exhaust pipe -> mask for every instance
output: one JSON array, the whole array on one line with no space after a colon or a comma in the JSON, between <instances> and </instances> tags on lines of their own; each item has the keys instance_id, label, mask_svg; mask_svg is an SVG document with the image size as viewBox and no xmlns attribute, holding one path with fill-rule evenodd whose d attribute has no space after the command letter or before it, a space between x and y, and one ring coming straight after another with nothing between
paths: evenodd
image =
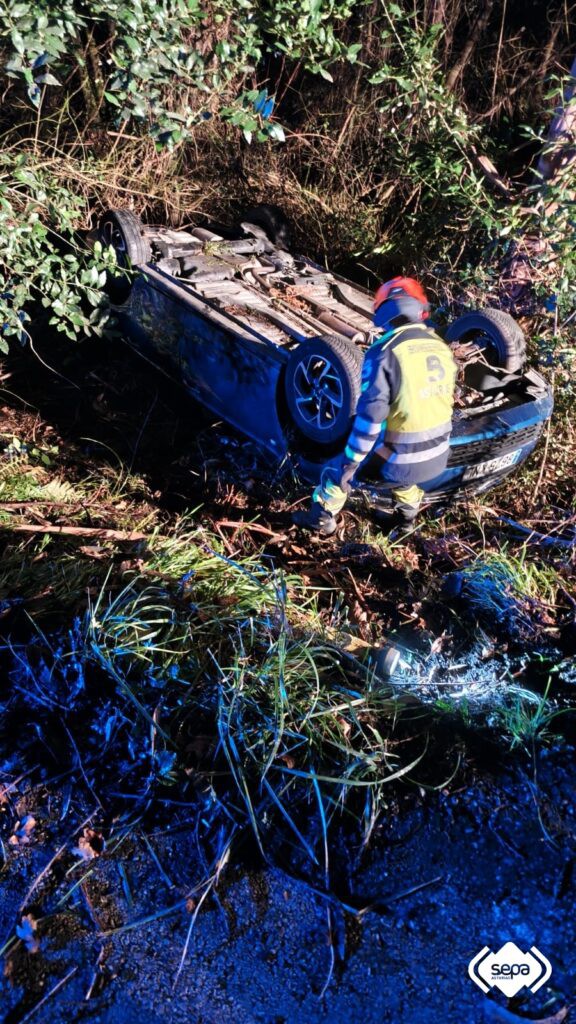
<instances>
[{"instance_id":1,"label":"exhaust pipe","mask_svg":"<svg viewBox=\"0 0 576 1024\"><path fill-rule=\"evenodd\" d=\"M355 343L365 343L367 339L364 333L351 326L330 312L325 311L315 314L317 320L321 323L329 327L337 333L349 339Z\"/></svg>"}]
</instances>

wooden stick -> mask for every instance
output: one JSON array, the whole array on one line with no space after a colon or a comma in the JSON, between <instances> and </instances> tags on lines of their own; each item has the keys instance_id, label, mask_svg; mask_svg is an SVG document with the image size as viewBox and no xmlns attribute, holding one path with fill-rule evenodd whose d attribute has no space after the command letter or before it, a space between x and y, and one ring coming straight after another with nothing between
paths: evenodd
<instances>
[{"instance_id":1,"label":"wooden stick","mask_svg":"<svg viewBox=\"0 0 576 1024\"><path fill-rule=\"evenodd\" d=\"M14 501L0 502L0 509L7 510L18 508L26 508L37 505L55 507L65 507L71 509L76 509L79 507L85 507L83 502L79 501L55 501L48 499L31 499L24 501Z\"/></svg>"},{"instance_id":2,"label":"wooden stick","mask_svg":"<svg viewBox=\"0 0 576 1024\"><path fill-rule=\"evenodd\" d=\"M460 56L448 73L446 79L446 86L449 92L453 91L457 81L464 69L469 63L472 53L476 47L482 34L488 25L493 5L493 0L485 0L483 7L475 21L471 27L468 38L463 47Z\"/></svg>"},{"instance_id":3,"label":"wooden stick","mask_svg":"<svg viewBox=\"0 0 576 1024\"><path fill-rule=\"evenodd\" d=\"M225 527L237 529L247 529L253 532L261 533L280 541L284 541L288 539L287 534L280 534L268 528L256 523L248 523L243 521L221 520L214 524L219 527Z\"/></svg>"},{"instance_id":4,"label":"wooden stick","mask_svg":"<svg viewBox=\"0 0 576 1024\"><path fill-rule=\"evenodd\" d=\"M151 539L149 535L136 531L131 532L111 529L67 526L49 526L25 524L7 526L3 524L0 529L10 532L36 533L45 534L87 537L104 540L138 541Z\"/></svg>"},{"instance_id":5,"label":"wooden stick","mask_svg":"<svg viewBox=\"0 0 576 1024\"><path fill-rule=\"evenodd\" d=\"M78 971L78 967L76 966L69 971L47 994L20 1020L20 1024L26 1024L31 1018L59 989L63 987L74 974Z\"/></svg>"}]
</instances>

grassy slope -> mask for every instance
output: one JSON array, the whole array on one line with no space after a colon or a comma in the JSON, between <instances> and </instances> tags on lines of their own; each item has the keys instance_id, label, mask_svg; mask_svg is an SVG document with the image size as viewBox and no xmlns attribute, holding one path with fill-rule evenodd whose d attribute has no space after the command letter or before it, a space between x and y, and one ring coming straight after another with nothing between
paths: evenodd
<instances>
[{"instance_id":1,"label":"grassy slope","mask_svg":"<svg viewBox=\"0 0 576 1024\"><path fill-rule=\"evenodd\" d=\"M26 952L35 946L79 949L86 912L99 935L130 940L132 926L190 911L190 930L224 868L251 844L328 896L337 912L345 898L339 887L350 827L360 857L384 812L389 817L426 788L448 790L482 777L502 758L514 770L510 744L533 754L534 742L567 730L572 717L556 713L567 705L568 684L553 668L570 649L575 599L572 558L565 549L528 546L503 533L497 517L504 510L547 530L550 526L549 493L560 507L565 482L541 475L543 446L511 487L467 508L458 508L406 538L386 538L356 510L346 516L346 535L328 543L302 539L291 527L290 512L305 496L286 466L274 479L254 448L221 427L120 345L84 347L63 357L58 378L35 360L17 359L3 385L3 455L0 477L2 635L13 639L1 652L7 669L0 725L9 743L1 771L7 810L1 826L11 891L25 896L20 908L7 900L3 919L11 1000L23 984L27 1009L42 997L45 960ZM383 686L366 664L345 653L351 638L370 644L406 629L421 642L410 676ZM185 882L164 895L166 863L157 864L156 835L191 825L196 837ZM135 852L156 864L161 882L146 877ZM117 892L119 871L125 913L119 916L106 892ZM528 520L524 488L542 477ZM181 841L172 842L169 869L180 872ZM454 683L480 698L454 701ZM327 927L334 952L339 942L330 908ZM444 584L462 573L460 597ZM72 531L60 536L45 531L51 526ZM125 878L125 858L131 863L132 884ZM129 886L146 886L142 901Z\"/></svg>"}]
</instances>

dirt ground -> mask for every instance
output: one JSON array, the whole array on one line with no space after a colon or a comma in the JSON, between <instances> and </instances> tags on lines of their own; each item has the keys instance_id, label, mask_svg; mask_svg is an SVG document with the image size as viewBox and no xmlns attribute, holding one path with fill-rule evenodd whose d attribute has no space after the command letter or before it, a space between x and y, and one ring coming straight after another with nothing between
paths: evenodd
<instances>
[{"instance_id":1,"label":"dirt ground","mask_svg":"<svg viewBox=\"0 0 576 1024\"><path fill-rule=\"evenodd\" d=\"M133 794L111 786L109 764L73 781L45 761L37 719L23 713L17 721L2 719L0 775L0 943L4 945L4 972L0 982L0 1018L7 1024L89 1021L110 1024L218 1024L230 1018L241 1024L315 1024L326 1021L354 1024L477 1024L494 1021L544 1020L561 1024L575 999L574 861L576 833L573 802L574 754L571 731L534 756L505 753L479 738L458 781L438 791L412 784L392 790L369 848L360 855L355 835L344 827L333 838L335 851L329 893L291 867L290 844L266 865L247 842L235 849L215 888L202 901L206 848L200 841L202 810L198 795L173 790L132 814ZM106 445L147 482L139 504L158 510L162 521L202 501L206 521L266 513L268 551L315 582L341 583L357 625L375 617L384 629L411 617L431 558L437 571L453 569L457 538L422 542L376 572L372 551L352 529L347 556L353 579L344 583L339 550L321 565L318 552L276 540L289 522L289 509L260 488L262 471L250 448L233 436L221 436L215 453L210 417L195 410L176 389L139 365L126 350L109 351L65 358L58 381L32 363L18 369L12 383L17 393L35 396L32 409L10 399L4 411L13 428L56 442L68 467L95 465ZM534 944L553 963L551 981L537 994L508 1001L499 993L486 998L467 976L468 961L485 945L495 950L510 939L526 950ZM527 665L521 682L542 690ZM4 669L10 664L10 650L3 648Z\"/></svg>"},{"instance_id":2,"label":"dirt ground","mask_svg":"<svg viewBox=\"0 0 576 1024\"><path fill-rule=\"evenodd\" d=\"M258 863L250 854L225 868L215 895L207 899L198 913L181 972L177 978L194 904L146 924L144 919L181 901L199 873L191 816L173 807L160 827L148 826L148 844L133 831L119 848L71 870L68 888L90 867L91 873L62 908L53 910L38 926L39 951L27 952L22 943L7 956L0 992L4 1024L19 1024L52 992L34 1016L46 1024L81 1021L115 1024L217 1024L231 1018L242 1024L313 1024L317 1022L449 1024L548 1018L560 1022L576 995L574 892L575 820L573 802L573 748L562 746L541 752L536 767L523 764L482 772L482 779L448 793L403 796L384 813L371 848L358 867L339 879L355 906L372 907L358 917L345 910L332 915L338 957L327 991L321 995L330 969L326 899L277 866ZM64 871L72 864L71 839L87 808L73 805L63 821L49 821L63 798L61 785L49 784L15 799L37 822L29 844L7 849L0 905L2 935L11 935L19 905L33 880L65 843L67 848L28 903L28 907L55 904L50 892L62 892ZM552 961L552 978L539 994L507 1003L510 1016L500 1015L504 996L485 997L467 976L467 963L486 944L495 950L510 939L526 950L534 944ZM4 805L3 832L10 821L12 799ZM141 921L130 930L105 933Z\"/></svg>"}]
</instances>

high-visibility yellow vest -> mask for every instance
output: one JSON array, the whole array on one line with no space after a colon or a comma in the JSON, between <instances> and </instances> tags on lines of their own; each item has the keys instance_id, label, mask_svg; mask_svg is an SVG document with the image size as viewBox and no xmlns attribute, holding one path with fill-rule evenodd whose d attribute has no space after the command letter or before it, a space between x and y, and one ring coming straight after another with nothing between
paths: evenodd
<instances>
[{"instance_id":1,"label":"high-visibility yellow vest","mask_svg":"<svg viewBox=\"0 0 576 1024\"><path fill-rule=\"evenodd\" d=\"M366 353L363 374L363 387L353 428L346 449L347 458L360 463L373 448L384 461L382 474L391 481L406 484L418 483L434 477L445 467L448 455L457 367L448 345L430 329L416 324L411 324L399 328L378 340Z\"/></svg>"}]
</instances>

